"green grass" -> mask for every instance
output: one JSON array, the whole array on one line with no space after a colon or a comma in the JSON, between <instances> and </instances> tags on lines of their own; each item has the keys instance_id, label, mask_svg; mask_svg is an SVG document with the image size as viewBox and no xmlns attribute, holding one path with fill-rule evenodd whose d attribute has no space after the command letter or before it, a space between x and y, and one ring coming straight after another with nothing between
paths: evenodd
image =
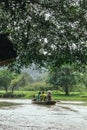
<instances>
[{"instance_id":1,"label":"green grass","mask_svg":"<svg viewBox=\"0 0 87 130\"><path fill-rule=\"evenodd\" d=\"M19 105L18 103L14 103L6 102L0 102L0 107L12 106Z\"/></svg>"},{"instance_id":2,"label":"green grass","mask_svg":"<svg viewBox=\"0 0 87 130\"><path fill-rule=\"evenodd\" d=\"M87 101L87 92L81 92L83 93L77 92L73 92L69 94L71 95L65 96L66 95L62 92L58 91L54 90L56 91L52 91L52 98L55 100L60 100L73 101ZM14 91L14 97L11 98L19 98L28 99L32 99L33 95L37 94L39 92L37 91ZM5 92L4 91L0 91L0 94L5 94Z\"/></svg>"},{"instance_id":3,"label":"green grass","mask_svg":"<svg viewBox=\"0 0 87 130\"><path fill-rule=\"evenodd\" d=\"M11 92L6 93L5 91L0 91L0 98L4 98L2 97L8 98L18 98L29 99L33 97L37 92L38 94L38 91L14 91L14 93L12 95ZM7 96L8 97L6 97L6 96ZM12 97L10 97L10 96L11 96Z\"/></svg>"},{"instance_id":4,"label":"green grass","mask_svg":"<svg viewBox=\"0 0 87 130\"><path fill-rule=\"evenodd\" d=\"M67 96L62 92L53 91L53 97L55 100L59 100L72 101L87 101L87 93L83 93L75 92L69 93L71 94Z\"/></svg>"},{"instance_id":5,"label":"green grass","mask_svg":"<svg viewBox=\"0 0 87 130\"><path fill-rule=\"evenodd\" d=\"M16 95L20 95L18 96L23 95L25 96L21 97L21 98L27 99L31 99L37 92L38 94L38 91L15 91L14 94Z\"/></svg>"}]
</instances>

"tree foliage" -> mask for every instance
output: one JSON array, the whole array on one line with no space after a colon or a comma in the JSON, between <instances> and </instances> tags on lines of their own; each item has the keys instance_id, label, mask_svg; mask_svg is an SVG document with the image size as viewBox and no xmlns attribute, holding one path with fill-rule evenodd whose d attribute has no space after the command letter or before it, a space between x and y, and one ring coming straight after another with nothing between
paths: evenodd
<instances>
[{"instance_id":1,"label":"tree foliage","mask_svg":"<svg viewBox=\"0 0 87 130\"><path fill-rule=\"evenodd\" d=\"M86 26L87 20L87 1L85 0L33 0L2 0L0 3L0 33L10 32L9 33L9 38L14 42L14 46L16 47L18 57L17 57L16 61L16 65L20 64L21 66L26 65L24 66L28 66L29 64L34 62L38 64L38 62L41 66L48 65L52 67L56 67L60 66L65 63L70 63L70 64L74 63L82 65L83 64L87 64L87 24Z\"/></svg>"},{"instance_id":2,"label":"tree foliage","mask_svg":"<svg viewBox=\"0 0 87 130\"><path fill-rule=\"evenodd\" d=\"M11 80L14 79L14 74L12 73L8 70L4 69L5 70L1 70L0 73L0 87L5 90L6 90L7 93L8 91L8 90L10 87Z\"/></svg>"},{"instance_id":3,"label":"tree foliage","mask_svg":"<svg viewBox=\"0 0 87 130\"><path fill-rule=\"evenodd\" d=\"M10 88L13 94L14 90L15 90L19 88L21 86L19 85L23 85L21 84L25 82L23 81L22 80L22 75L17 75L12 81L11 79Z\"/></svg>"},{"instance_id":4,"label":"tree foliage","mask_svg":"<svg viewBox=\"0 0 87 130\"><path fill-rule=\"evenodd\" d=\"M50 75L49 76L49 83L52 84L55 89L62 88L62 89L65 93L65 95L69 95L69 94L73 89L73 88L76 84L75 74L73 70L74 69L70 67L72 66L67 65L63 65L61 68L57 68L56 71L51 71Z\"/></svg>"}]
</instances>

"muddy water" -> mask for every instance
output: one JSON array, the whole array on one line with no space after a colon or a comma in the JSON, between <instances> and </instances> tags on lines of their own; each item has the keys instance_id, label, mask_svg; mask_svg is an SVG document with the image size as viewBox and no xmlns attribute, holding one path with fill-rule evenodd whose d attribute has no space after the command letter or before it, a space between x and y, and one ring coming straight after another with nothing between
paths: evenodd
<instances>
[{"instance_id":1,"label":"muddy water","mask_svg":"<svg viewBox=\"0 0 87 130\"><path fill-rule=\"evenodd\" d=\"M14 100L0 100L0 101L20 103L23 103L17 106L7 107L0 108L0 130L87 130L87 106L84 106L82 102L66 102L62 101L55 104L57 105L51 106L43 106L32 104L31 100L21 100L18 99Z\"/></svg>"}]
</instances>

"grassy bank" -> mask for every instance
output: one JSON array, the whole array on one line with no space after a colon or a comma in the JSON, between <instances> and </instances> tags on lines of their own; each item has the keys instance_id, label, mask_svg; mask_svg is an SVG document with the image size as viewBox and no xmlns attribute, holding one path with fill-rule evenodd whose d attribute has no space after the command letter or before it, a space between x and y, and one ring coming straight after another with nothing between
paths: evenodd
<instances>
[{"instance_id":1,"label":"grassy bank","mask_svg":"<svg viewBox=\"0 0 87 130\"><path fill-rule=\"evenodd\" d=\"M0 102L0 107L4 107L9 106L7 107L11 106L15 106L20 104L17 103L14 103L6 102Z\"/></svg>"},{"instance_id":2,"label":"grassy bank","mask_svg":"<svg viewBox=\"0 0 87 130\"><path fill-rule=\"evenodd\" d=\"M87 101L87 92L81 92L83 93L79 92L73 92L69 94L71 95L65 96L66 95L62 92L56 91L52 91L52 98L55 100L59 100L74 101ZM19 98L28 99L32 99L33 95L37 94L39 92L37 91L14 91L14 94L9 96L11 97L9 98ZM10 93L7 93L7 94L3 91L0 92L0 97L4 97L2 96L5 95L3 96L7 98Z\"/></svg>"},{"instance_id":3,"label":"grassy bank","mask_svg":"<svg viewBox=\"0 0 87 130\"><path fill-rule=\"evenodd\" d=\"M53 99L58 100L72 101L87 101L87 92L81 93L77 92L73 92L69 94L71 95L66 96L63 92L59 93L55 91L54 93L53 91Z\"/></svg>"}]
</instances>

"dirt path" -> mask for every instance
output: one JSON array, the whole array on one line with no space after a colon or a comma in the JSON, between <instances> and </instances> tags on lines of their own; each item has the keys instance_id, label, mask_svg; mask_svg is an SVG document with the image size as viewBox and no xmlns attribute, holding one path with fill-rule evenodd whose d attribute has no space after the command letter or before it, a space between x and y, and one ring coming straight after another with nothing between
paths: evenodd
<instances>
[{"instance_id":1,"label":"dirt path","mask_svg":"<svg viewBox=\"0 0 87 130\"><path fill-rule=\"evenodd\" d=\"M16 99L18 100L0 100L1 101L6 101L10 102L23 103L22 105L9 107L0 108L0 130L87 130L87 106L81 105L84 103L80 102L66 102L62 101L55 104L57 105L46 107L48 106L43 106L32 104L33 103L29 100L22 100Z\"/></svg>"}]
</instances>

